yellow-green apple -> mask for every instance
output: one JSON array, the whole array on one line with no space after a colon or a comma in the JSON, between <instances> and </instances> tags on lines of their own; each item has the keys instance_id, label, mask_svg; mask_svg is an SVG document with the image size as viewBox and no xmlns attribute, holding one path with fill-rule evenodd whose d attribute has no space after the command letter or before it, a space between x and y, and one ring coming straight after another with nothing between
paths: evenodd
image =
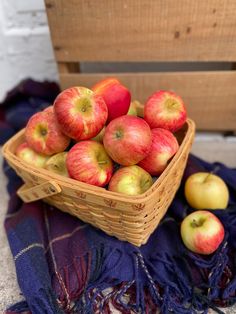
<instances>
[{"instance_id":1,"label":"yellow-green apple","mask_svg":"<svg viewBox=\"0 0 236 314\"><path fill-rule=\"evenodd\" d=\"M85 141L82 141L76 144L69 150L66 161L67 169L70 177L77 180L90 184L102 187L106 185L109 182L113 172L113 165L112 161L106 152L103 145L95 141L89 140Z\"/></svg>"},{"instance_id":2,"label":"yellow-green apple","mask_svg":"<svg viewBox=\"0 0 236 314\"><path fill-rule=\"evenodd\" d=\"M224 227L219 219L212 213L208 211L203 210L199 210L192 213L185 217L181 224L181 235L183 242L188 249L196 253L203 254L207 255L212 253L217 250L224 238Z\"/></svg>"},{"instance_id":3,"label":"yellow-green apple","mask_svg":"<svg viewBox=\"0 0 236 314\"><path fill-rule=\"evenodd\" d=\"M27 144L29 143L24 142L17 147L15 154L21 159L27 162L28 164L33 165L36 167L44 168L48 159L48 156L36 152Z\"/></svg>"},{"instance_id":4,"label":"yellow-green apple","mask_svg":"<svg viewBox=\"0 0 236 314\"><path fill-rule=\"evenodd\" d=\"M91 88L97 94L101 95L105 101L107 105L108 109L108 117L107 122L108 122L122 115L128 114L127 113L129 109L131 99L131 95L129 91L126 87L122 85L120 81L115 78L108 78L99 82Z\"/></svg>"},{"instance_id":5,"label":"yellow-green apple","mask_svg":"<svg viewBox=\"0 0 236 314\"><path fill-rule=\"evenodd\" d=\"M137 117L128 115L124 115L113 120L107 125L104 136L103 141L105 149L113 160L122 165L127 166L133 165L137 163L147 156L149 152L151 145L152 140L151 131L149 126L144 119Z\"/></svg>"},{"instance_id":6,"label":"yellow-green apple","mask_svg":"<svg viewBox=\"0 0 236 314\"><path fill-rule=\"evenodd\" d=\"M39 153L47 155L52 155L56 153L64 151L70 143L70 138L62 133L61 129L58 124L57 120L53 111L50 106L43 111L37 113L32 116L29 120L26 126L25 133L25 137L27 142L32 149Z\"/></svg>"},{"instance_id":7,"label":"yellow-green apple","mask_svg":"<svg viewBox=\"0 0 236 314\"><path fill-rule=\"evenodd\" d=\"M138 195L143 193L149 189L153 183L153 180L150 174L140 167L136 165L131 166L123 167L117 170L112 177L109 183L108 190L115 192L116 192L129 195Z\"/></svg>"},{"instance_id":8,"label":"yellow-green apple","mask_svg":"<svg viewBox=\"0 0 236 314\"><path fill-rule=\"evenodd\" d=\"M228 188L224 181L218 176L208 172L197 172L188 177L185 183L185 189L184 187L185 195L186 199L190 206L196 209L224 209L227 207L229 199L229 193Z\"/></svg>"},{"instance_id":9,"label":"yellow-green apple","mask_svg":"<svg viewBox=\"0 0 236 314\"><path fill-rule=\"evenodd\" d=\"M62 153L58 153L50 157L49 158L46 163L45 168L46 169L60 175L68 177L69 176L68 173L66 165L66 162L67 152L60 152Z\"/></svg>"},{"instance_id":10,"label":"yellow-green apple","mask_svg":"<svg viewBox=\"0 0 236 314\"><path fill-rule=\"evenodd\" d=\"M89 139L96 136L101 130L104 126L106 122L108 115L108 111L107 106L103 98L89 89L84 87L71 87L61 92L57 97L54 102L54 109L56 117L63 133L77 141L82 140Z\"/></svg>"},{"instance_id":11,"label":"yellow-green apple","mask_svg":"<svg viewBox=\"0 0 236 314\"><path fill-rule=\"evenodd\" d=\"M141 167L154 176L160 175L164 170L167 166L170 160L176 153L179 147L177 140L173 134L169 131L165 129L160 128L156 128L151 130L152 134L152 142L150 150L147 156L137 164Z\"/></svg>"},{"instance_id":12,"label":"yellow-green apple","mask_svg":"<svg viewBox=\"0 0 236 314\"><path fill-rule=\"evenodd\" d=\"M105 132L105 127L98 133L99 134L91 139L94 140L98 142L103 143L103 139Z\"/></svg>"},{"instance_id":13,"label":"yellow-green apple","mask_svg":"<svg viewBox=\"0 0 236 314\"><path fill-rule=\"evenodd\" d=\"M156 92L152 95L149 98L145 104L144 109L144 119L147 121L151 128L162 128L167 129L172 132L174 132L178 130L182 127L186 120L187 116L186 109L183 100L176 94L174 92L161 90Z\"/></svg>"},{"instance_id":14,"label":"yellow-green apple","mask_svg":"<svg viewBox=\"0 0 236 314\"><path fill-rule=\"evenodd\" d=\"M135 100L136 101L132 101L131 103L127 114L129 115L138 116L137 106L141 104L139 102Z\"/></svg>"}]
</instances>

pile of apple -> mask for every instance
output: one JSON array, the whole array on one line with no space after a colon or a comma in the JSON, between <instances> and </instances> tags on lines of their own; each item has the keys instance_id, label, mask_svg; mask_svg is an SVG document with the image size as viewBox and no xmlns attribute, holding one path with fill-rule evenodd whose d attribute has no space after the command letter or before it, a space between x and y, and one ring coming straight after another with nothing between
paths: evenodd
<instances>
[{"instance_id":1,"label":"pile of apple","mask_svg":"<svg viewBox=\"0 0 236 314\"><path fill-rule=\"evenodd\" d=\"M128 89L115 78L110 78L97 83L91 90L84 87L75 87L69 88L60 93L55 100L53 105L34 115L28 121L25 131L25 141L16 149L16 155L30 164L47 169L61 175L83 182L101 187L105 187L111 191L131 195L143 194L153 183L155 177L161 174L177 151L179 146L174 133L182 127L187 117L186 110L182 99L173 92L165 91L158 91L149 97L144 106L144 118L138 117L136 108L137 102L131 102L131 95ZM228 203L229 195L227 187L222 179L212 174L206 173L196 173L188 178L185 185L185 197L191 207L197 209L183 220L181 226L181 234L183 242L188 249L194 252L204 254L211 254L217 249L224 239L224 227L218 218L211 212L204 209L225 209Z\"/></svg>"},{"instance_id":2,"label":"pile of apple","mask_svg":"<svg viewBox=\"0 0 236 314\"><path fill-rule=\"evenodd\" d=\"M178 149L179 145L174 133L182 127L187 117L185 106L181 98L173 92L165 91L157 91L148 99L144 106L144 118L138 117L135 111L137 102L131 102L131 95L128 89L115 78L108 78L97 83L91 90L85 87L71 87L61 92L55 100L53 105L33 115L27 123L25 131L25 142L17 148L16 155L35 166L42 167L61 175L67 176L76 180L101 187L105 187L111 191L131 195L143 194L153 183L153 177L158 176L162 173Z\"/></svg>"}]
</instances>

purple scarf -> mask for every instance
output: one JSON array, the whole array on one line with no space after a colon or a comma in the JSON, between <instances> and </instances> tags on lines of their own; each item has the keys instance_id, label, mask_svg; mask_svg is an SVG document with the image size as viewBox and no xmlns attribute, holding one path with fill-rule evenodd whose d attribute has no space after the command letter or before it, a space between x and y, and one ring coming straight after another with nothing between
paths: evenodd
<instances>
[{"instance_id":1,"label":"purple scarf","mask_svg":"<svg viewBox=\"0 0 236 314\"><path fill-rule=\"evenodd\" d=\"M176 314L195 313L200 310L206 313L209 308L215 309L218 313L222 313L217 306L228 306L234 303L236 298L236 169L230 169L219 163L211 164L194 157L190 156L180 188L166 215L147 243L139 248L126 242L120 241L87 224L40 201L28 204L23 204L16 195L16 190L22 183L13 171L4 163L4 170L9 179L8 188L10 199L5 225L10 247L14 258L19 285L26 300L12 306L6 313L33 313L37 314L76 313L112 313L110 309L111 305L124 313L156 313L157 308L164 314L172 312ZM191 174L202 170L212 171L224 179L230 190L230 202L227 210L218 210L214 211L225 227L226 235L222 244L214 254L207 256L203 256L192 253L185 248L180 238L180 224L183 218L193 210L186 203L183 193L183 185L187 177ZM34 94L34 84L41 87L41 93L47 94L49 83L41 84L30 81L31 86L30 91ZM15 107L19 110L16 91L14 101L10 107L13 116ZM43 103L51 103L53 93L43 98ZM14 123L7 121L8 126L15 132L18 128ZM31 95L22 93L25 105ZM8 113L8 109L4 109L4 123ZM3 142L6 138L6 132L0 132L4 137ZM3 102L2 108L6 107ZM27 80L24 84L29 84Z\"/></svg>"}]
</instances>

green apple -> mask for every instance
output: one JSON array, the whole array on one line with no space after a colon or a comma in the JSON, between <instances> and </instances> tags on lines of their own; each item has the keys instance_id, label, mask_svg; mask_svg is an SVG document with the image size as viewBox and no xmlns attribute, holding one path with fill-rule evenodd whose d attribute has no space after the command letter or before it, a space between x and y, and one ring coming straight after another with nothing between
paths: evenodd
<instances>
[{"instance_id":1,"label":"green apple","mask_svg":"<svg viewBox=\"0 0 236 314\"><path fill-rule=\"evenodd\" d=\"M228 188L224 181L218 176L208 172L198 172L188 177L188 178L185 184L185 195L186 199L190 206L196 209L224 209L227 207L229 199L229 193Z\"/></svg>"},{"instance_id":2,"label":"green apple","mask_svg":"<svg viewBox=\"0 0 236 314\"><path fill-rule=\"evenodd\" d=\"M48 170L60 175L68 177L69 176L68 173L66 166L66 162L67 152L62 152L57 154L56 154L49 158L46 163L45 168Z\"/></svg>"}]
</instances>

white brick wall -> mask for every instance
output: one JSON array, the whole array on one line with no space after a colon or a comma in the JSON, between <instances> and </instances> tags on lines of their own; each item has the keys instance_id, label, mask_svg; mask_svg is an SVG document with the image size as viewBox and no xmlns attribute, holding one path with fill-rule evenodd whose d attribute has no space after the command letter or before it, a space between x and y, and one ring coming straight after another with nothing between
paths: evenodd
<instances>
[{"instance_id":1,"label":"white brick wall","mask_svg":"<svg viewBox=\"0 0 236 314\"><path fill-rule=\"evenodd\" d=\"M58 80L57 71L52 49L46 15L43 0L0 0L0 101L2 100L6 92L16 84L23 78L30 77L39 80L49 79L52 80Z\"/></svg>"}]
</instances>

